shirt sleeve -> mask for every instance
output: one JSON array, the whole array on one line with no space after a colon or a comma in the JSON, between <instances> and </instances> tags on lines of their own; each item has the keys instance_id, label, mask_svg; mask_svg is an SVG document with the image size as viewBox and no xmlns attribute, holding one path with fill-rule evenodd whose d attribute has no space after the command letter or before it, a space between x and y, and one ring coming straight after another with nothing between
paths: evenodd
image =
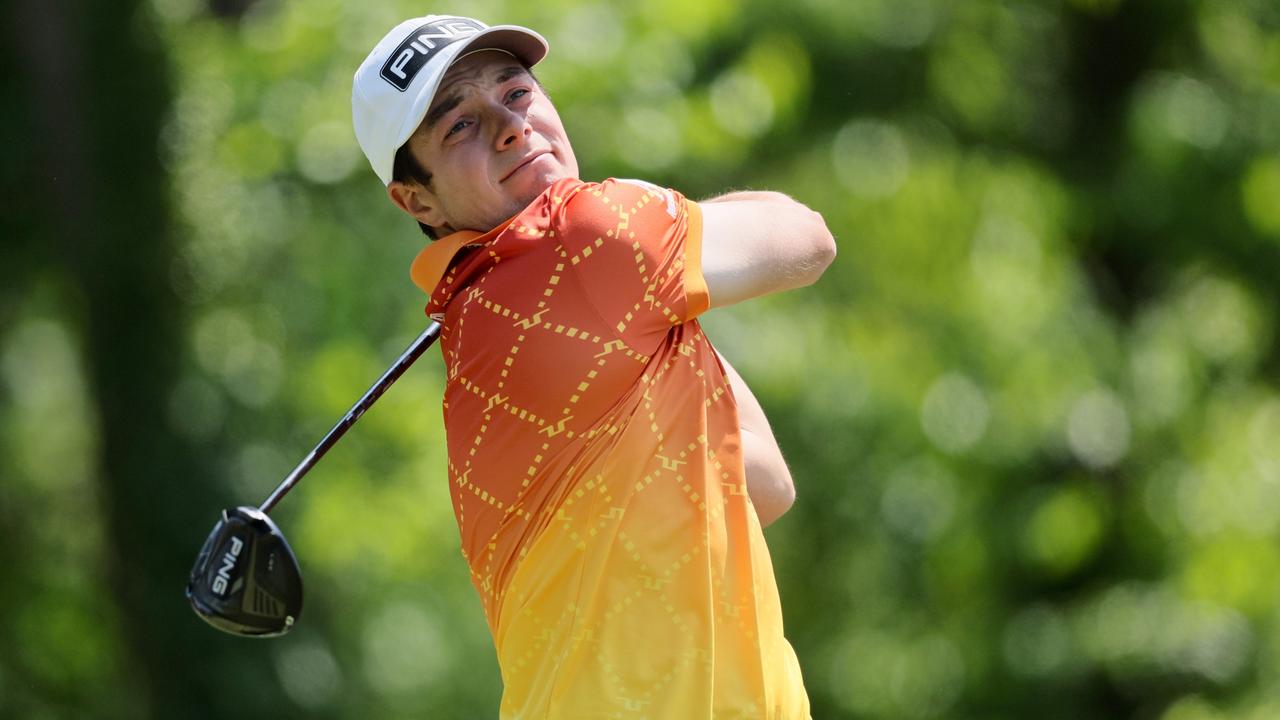
<instances>
[{"instance_id":1,"label":"shirt sleeve","mask_svg":"<svg viewBox=\"0 0 1280 720\"><path fill-rule=\"evenodd\" d=\"M639 352L650 352L673 327L689 322L709 308L709 292L701 270L702 219L700 206L677 192L640 181L611 179L599 184L588 184L567 200L553 223L555 233L568 254L571 267L600 318L626 344Z\"/></svg>"}]
</instances>

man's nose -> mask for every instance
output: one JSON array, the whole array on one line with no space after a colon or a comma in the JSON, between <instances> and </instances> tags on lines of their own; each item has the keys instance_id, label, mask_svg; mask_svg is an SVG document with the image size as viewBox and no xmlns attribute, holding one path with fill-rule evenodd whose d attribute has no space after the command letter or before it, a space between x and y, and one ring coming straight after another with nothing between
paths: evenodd
<instances>
[{"instance_id":1,"label":"man's nose","mask_svg":"<svg viewBox=\"0 0 1280 720\"><path fill-rule=\"evenodd\" d=\"M497 150L505 150L522 145L532 133L532 129L528 123L526 116L522 113L516 112L503 105L500 109L496 110L498 122Z\"/></svg>"}]
</instances>

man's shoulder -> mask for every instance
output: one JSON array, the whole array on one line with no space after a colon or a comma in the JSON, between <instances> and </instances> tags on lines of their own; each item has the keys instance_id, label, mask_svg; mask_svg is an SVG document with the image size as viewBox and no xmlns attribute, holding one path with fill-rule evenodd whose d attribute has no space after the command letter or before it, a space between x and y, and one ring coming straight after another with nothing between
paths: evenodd
<instances>
[{"instance_id":1,"label":"man's shoulder","mask_svg":"<svg viewBox=\"0 0 1280 720\"><path fill-rule=\"evenodd\" d=\"M677 192L643 180L624 178L609 178L601 182L561 181L550 187L545 197L550 205L549 218L554 229L566 232L577 230L597 231L602 224L611 227L635 219L640 211L650 208L661 208L668 221L679 217L683 198Z\"/></svg>"},{"instance_id":2,"label":"man's shoulder","mask_svg":"<svg viewBox=\"0 0 1280 720\"><path fill-rule=\"evenodd\" d=\"M674 206L678 196L671 190L647 181L633 178L609 178L600 182L583 182L577 190L579 194L599 198L607 202L628 200L633 201L645 198L662 201L664 205Z\"/></svg>"}]
</instances>

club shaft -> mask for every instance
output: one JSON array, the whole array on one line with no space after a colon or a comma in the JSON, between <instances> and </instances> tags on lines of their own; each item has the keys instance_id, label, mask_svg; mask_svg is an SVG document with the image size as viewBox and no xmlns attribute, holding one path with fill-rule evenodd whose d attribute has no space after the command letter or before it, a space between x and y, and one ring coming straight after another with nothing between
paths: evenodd
<instances>
[{"instance_id":1,"label":"club shaft","mask_svg":"<svg viewBox=\"0 0 1280 720\"><path fill-rule=\"evenodd\" d=\"M365 393L297 466L281 482L259 508L264 513L269 513L275 506L377 400L421 355L440 335L440 324L433 321L420 336L407 348L395 362Z\"/></svg>"}]
</instances>

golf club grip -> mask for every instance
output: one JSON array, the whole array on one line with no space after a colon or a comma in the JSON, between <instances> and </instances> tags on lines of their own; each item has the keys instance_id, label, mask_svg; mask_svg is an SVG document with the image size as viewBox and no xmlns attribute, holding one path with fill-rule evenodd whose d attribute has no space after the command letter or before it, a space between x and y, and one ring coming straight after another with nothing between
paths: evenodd
<instances>
[{"instance_id":1,"label":"golf club grip","mask_svg":"<svg viewBox=\"0 0 1280 720\"><path fill-rule=\"evenodd\" d=\"M441 325L433 321L426 329L401 355L395 362L366 392L324 437L308 455L283 480L258 509L267 514L316 463L375 402L420 356L439 337Z\"/></svg>"}]
</instances>

